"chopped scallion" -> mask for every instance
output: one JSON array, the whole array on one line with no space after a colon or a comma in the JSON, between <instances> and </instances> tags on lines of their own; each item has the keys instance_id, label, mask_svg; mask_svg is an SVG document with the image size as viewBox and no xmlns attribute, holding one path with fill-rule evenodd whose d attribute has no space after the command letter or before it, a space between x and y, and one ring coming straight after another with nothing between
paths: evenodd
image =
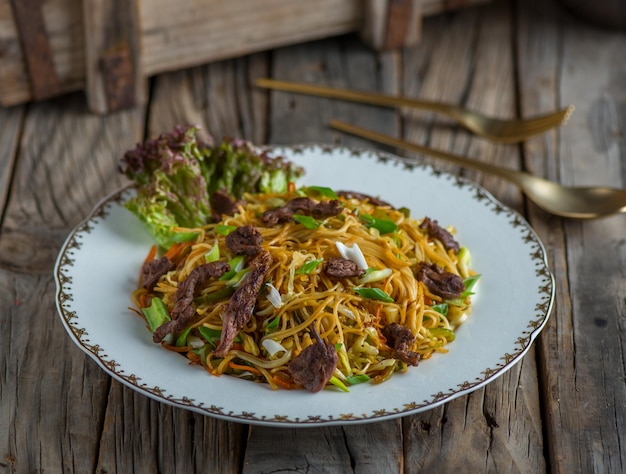
<instances>
[{"instance_id":1,"label":"chopped scallion","mask_svg":"<svg viewBox=\"0 0 626 474\"><path fill-rule=\"evenodd\" d=\"M330 383L341 390L345 392L349 392L349 390L347 386L337 377L333 375L329 380L329 384Z\"/></svg>"},{"instance_id":2,"label":"chopped scallion","mask_svg":"<svg viewBox=\"0 0 626 474\"><path fill-rule=\"evenodd\" d=\"M142 308L141 310L145 317L152 332L154 332L158 327L167 322L171 320L171 318L167 309L167 308L161 299L157 297L153 297L151 303L150 307Z\"/></svg>"},{"instance_id":3,"label":"chopped scallion","mask_svg":"<svg viewBox=\"0 0 626 474\"><path fill-rule=\"evenodd\" d=\"M205 261L208 263L217 261L220 257L220 252L219 247L217 241L216 241L214 245L210 251L205 254Z\"/></svg>"},{"instance_id":4,"label":"chopped scallion","mask_svg":"<svg viewBox=\"0 0 626 474\"><path fill-rule=\"evenodd\" d=\"M237 226L226 225L220 224L215 227L215 232L221 235L227 236L228 235L237 228L235 227Z\"/></svg>"},{"instance_id":5,"label":"chopped scallion","mask_svg":"<svg viewBox=\"0 0 626 474\"><path fill-rule=\"evenodd\" d=\"M370 381L370 377L368 375L364 374L356 374L358 375L354 375L346 377L346 381L351 385L355 385L360 383L364 383Z\"/></svg>"},{"instance_id":6,"label":"chopped scallion","mask_svg":"<svg viewBox=\"0 0 626 474\"><path fill-rule=\"evenodd\" d=\"M371 288L355 287L354 290L356 292L361 296L365 298L386 302L393 303L394 299L384 291L378 288Z\"/></svg>"},{"instance_id":7,"label":"chopped scallion","mask_svg":"<svg viewBox=\"0 0 626 474\"><path fill-rule=\"evenodd\" d=\"M386 219L378 218L368 214L360 214L359 218L364 221L367 226L371 228L376 228L381 234L385 234L395 232L398 227L392 220Z\"/></svg>"},{"instance_id":8,"label":"chopped scallion","mask_svg":"<svg viewBox=\"0 0 626 474\"><path fill-rule=\"evenodd\" d=\"M298 214L294 214L293 219L297 222L303 225L305 228L310 229L316 229L322 224L311 216L302 215Z\"/></svg>"},{"instance_id":9,"label":"chopped scallion","mask_svg":"<svg viewBox=\"0 0 626 474\"><path fill-rule=\"evenodd\" d=\"M429 331L430 332L432 336L445 338L448 342L450 342L454 341L455 337L455 333L451 330L450 329L437 327L438 328L430 328Z\"/></svg>"},{"instance_id":10,"label":"chopped scallion","mask_svg":"<svg viewBox=\"0 0 626 474\"><path fill-rule=\"evenodd\" d=\"M296 270L295 274L310 274L322 261L323 263L323 258L319 258L321 259L317 259L306 262L306 263Z\"/></svg>"},{"instance_id":11,"label":"chopped scallion","mask_svg":"<svg viewBox=\"0 0 626 474\"><path fill-rule=\"evenodd\" d=\"M318 186L310 186L301 188L306 195L318 195L330 198L335 200L338 196L332 189L328 187Z\"/></svg>"}]
</instances>

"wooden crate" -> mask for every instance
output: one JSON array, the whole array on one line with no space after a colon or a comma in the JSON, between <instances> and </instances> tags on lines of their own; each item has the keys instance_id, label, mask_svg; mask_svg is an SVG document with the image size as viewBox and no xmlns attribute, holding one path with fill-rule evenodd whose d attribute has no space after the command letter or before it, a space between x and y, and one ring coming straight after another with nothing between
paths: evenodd
<instances>
[{"instance_id":1,"label":"wooden crate","mask_svg":"<svg viewBox=\"0 0 626 474\"><path fill-rule=\"evenodd\" d=\"M104 113L143 103L146 97L146 78L156 74L243 55L280 46L357 31L370 46L380 50L411 45L419 41L422 17L465 6L485 2L490 0L130 0L0 0L0 106L7 106L49 98L71 91L85 90L90 110Z\"/></svg>"}]
</instances>

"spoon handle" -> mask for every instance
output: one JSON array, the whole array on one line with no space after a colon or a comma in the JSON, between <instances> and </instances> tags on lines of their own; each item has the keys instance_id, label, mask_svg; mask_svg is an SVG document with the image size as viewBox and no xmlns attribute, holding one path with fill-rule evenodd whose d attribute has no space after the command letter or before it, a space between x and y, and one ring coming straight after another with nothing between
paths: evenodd
<instances>
[{"instance_id":1,"label":"spoon handle","mask_svg":"<svg viewBox=\"0 0 626 474\"><path fill-rule=\"evenodd\" d=\"M486 163L478 162L465 157L444 152L422 146L384 134L371 130L366 129L337 120L332 120L330 124L332 128L373 141L417 153L430 156L448 161L461 167L468 168L498 176L511 182L523 188L524 182L529 175L525 172L521 171L512 170Z\"/></svg>"}]
</instances>

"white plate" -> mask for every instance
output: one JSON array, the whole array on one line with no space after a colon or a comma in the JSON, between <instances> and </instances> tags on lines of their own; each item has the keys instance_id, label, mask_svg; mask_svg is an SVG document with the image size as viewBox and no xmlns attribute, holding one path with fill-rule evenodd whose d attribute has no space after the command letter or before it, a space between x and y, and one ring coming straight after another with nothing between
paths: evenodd
<instances>
[{"instance_id":1,"label":"white plate","mask_svg":"<svg viewBox=\"0 0 626 474\"><path fill-rule=\"evenodd\" d=\"M165 350L153 342L143 320L129 311L131 291L136 287L139 269L152 241L138 220L122 206L132 191L122 190L108 197L97 206L89 217L72 231L60 252L55 267L58 311L71 339L113 377L133 389L158 401L227 420L278 426L312 426L369 422L417 413L435 407L479 388L501 375L523 356L546 323L552 308L554 293L554 279L547 266L544 246L523 218L497 201L478 185L424 165L410 164L388 154L342 148L307 145L272 149L304 167L307 173L300 184L328 186L337 190L352 190L379 196L397 207L409 207L414 218L427 216L457 228L457 240L472 251L472 267L481 274L471 318L460 327L448 354L439 354L402 374L397 374L384 384L363 384L352 387L350 393L328 390L313 394L306 391L272 391L269 387L226 376L214 377L198 366L190 366L184 357Z\"/></svg>"}]
</instances>

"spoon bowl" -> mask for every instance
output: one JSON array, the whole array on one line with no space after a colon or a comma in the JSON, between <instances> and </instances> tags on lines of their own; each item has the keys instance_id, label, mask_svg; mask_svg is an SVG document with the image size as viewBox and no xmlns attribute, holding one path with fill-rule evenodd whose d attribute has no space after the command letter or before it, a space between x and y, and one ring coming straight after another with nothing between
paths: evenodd
<instances>
[{"instance_id":1,"label":"spoon bowl","mask_svg":"<svg viewBox=\"0 0 626 474\"><path fill-rule=\"evenodd\" d=\"M538 177L526 172L514 170L486 163L477 162L467 158L443 152L418 145L377 132L364 129L341 121L333 120L330 125L335 129L377 142L410 151L442 159L460 166L496 175L515 184L538 206L548 212L558 216L579 219L587 219L603 217L626 212L626 190L606 187L574 187L566 186Z\"/></svg>"}]
</instances>

